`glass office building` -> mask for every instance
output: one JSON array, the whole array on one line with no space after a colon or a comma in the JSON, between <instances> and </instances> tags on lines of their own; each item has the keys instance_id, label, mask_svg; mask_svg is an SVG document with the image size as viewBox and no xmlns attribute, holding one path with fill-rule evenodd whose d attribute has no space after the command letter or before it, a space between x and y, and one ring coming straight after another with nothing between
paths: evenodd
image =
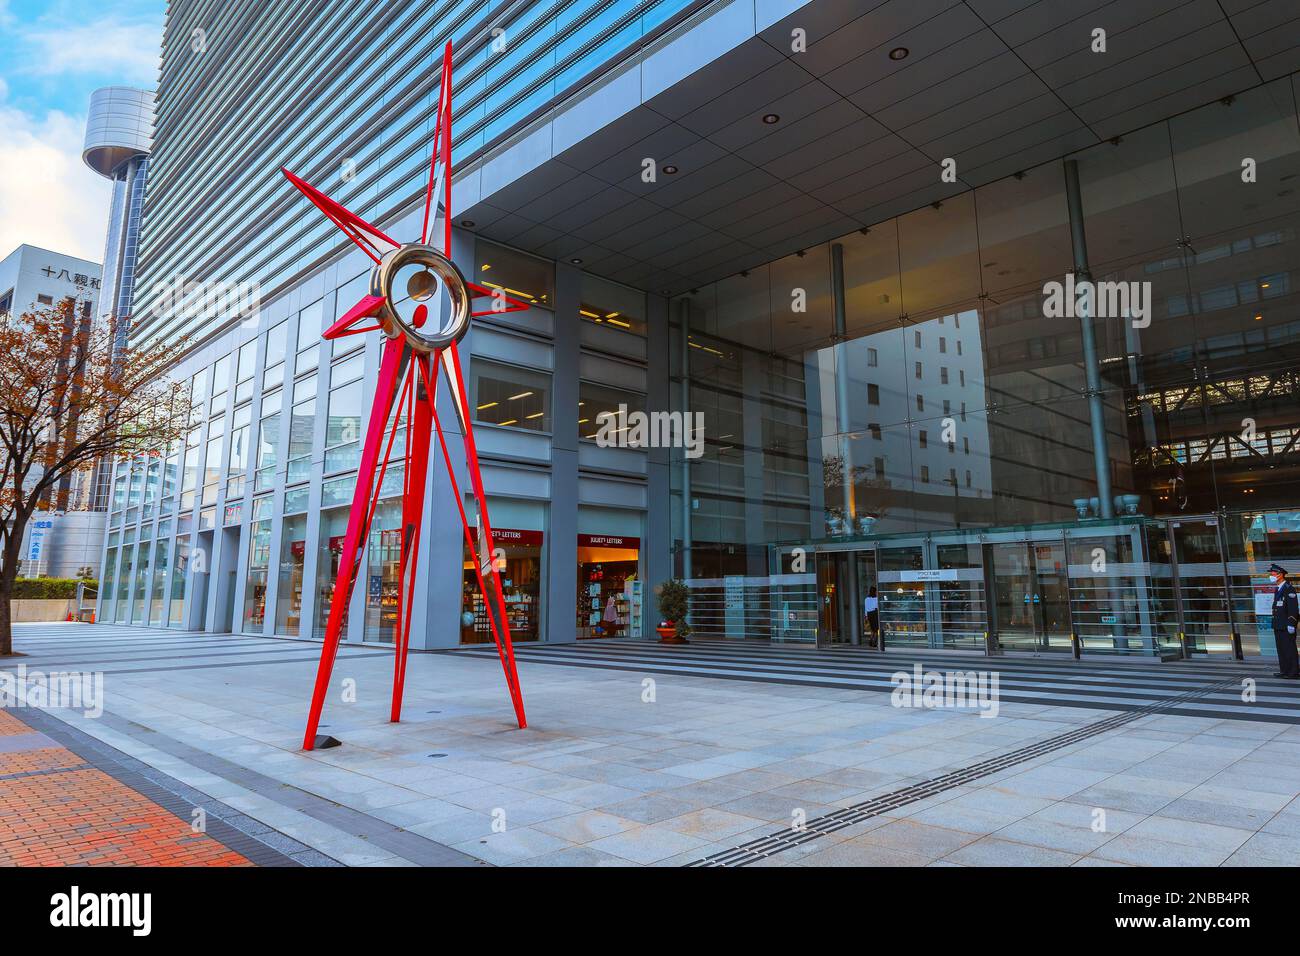
<instances>
[{"instance_id":1,"label":"glass office building","mask_svg":"<svg viewBox=\"0 0 1300 956\"><path fill-rule=\"evenodd\" d=\"M324 343L319 332L363 294L370 264L277 174L284 164L399 239L417 234L436 76L428 67L448 36L456 42L455 257L465 275L531 303L530 310L477 321L466 342L470 395L515 639L553 642L653 634L653 586L673 575L692 583L692 625L705 635L778 641L1143 655L1272 653L1266 566L1300 562L1300 399L1297 395L1300 133L1294 11L1269 1L1233 15L1144 0L1110 21L1113 60L1075 49L1070 12L1053 4L791 2L577 2L498 4L482 0L372 13L345 5L236 4L250 28L216 31L206 4L177 2L169 10L132 336L137 345L187 334L194 346L174 374L191 385L191 428L175 449L118 467L106 551L102 621L319 638L328 614L380 346L363 336ZM445 647L490 640L448 481L433 468L414 612L414 646ZM347 622L349 641L393 640L400 469L390 469ZM601 418L619 410L697 418L701 446L616 447L594 441ZM261 288L257 310L191 317L160 305L175 278ZM1086 275L1110 288L1084 316L1051 309L1053 284Z\"/></svg>"}]
</instances>

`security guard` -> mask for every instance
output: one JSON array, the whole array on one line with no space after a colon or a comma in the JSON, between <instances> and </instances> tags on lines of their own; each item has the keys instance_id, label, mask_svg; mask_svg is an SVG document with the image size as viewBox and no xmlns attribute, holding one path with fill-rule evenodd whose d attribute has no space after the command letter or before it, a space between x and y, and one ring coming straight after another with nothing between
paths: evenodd
<instances>
[{"instance_id":1,"label":"security guard","mask_svg":"<svg viewBox=\"0 0 1300 956\"><path fill-rule=\"evenodd\" d=\"M1295 588L1288 582L1286 569L1274 563L1269 568L1270 581L1276 586L1273 602L1272 621L1280 670L1273 676L1285 679L1300 679L1300 656L1297 651L1297 624L1300 620L1300 601Z\"/></svg>"}]
</instances>

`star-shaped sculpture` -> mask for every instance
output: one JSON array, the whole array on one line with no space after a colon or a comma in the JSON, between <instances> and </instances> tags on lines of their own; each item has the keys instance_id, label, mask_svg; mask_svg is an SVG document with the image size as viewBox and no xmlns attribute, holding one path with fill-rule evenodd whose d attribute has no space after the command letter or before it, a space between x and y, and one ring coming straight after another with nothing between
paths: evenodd
<instances>
[{"instance_id":1,"label":"star-shaped sculpture","mask_svg":"<svg viewBox=\"0 0 1300 956\"><path fill-rule=\"evenodd\" d=\"M436 432L468 543L477 556L476 576L520 729L526 726L507 613L486 502L458 346L473 318L528 309L528 303L466 280L451 259L451 136L452 46L448 42L444 52L438 108L420 240L400 244L286 169L281 172L373 261L370 290L321 334L325 340L377 331L385 335L377 389L368 422L351 512L343 545L303 747L335 746L340 742L317 731L342 630L394 442L404 418L408 431L404 442L403 509L391 722L400 720L430 442ZM436 408L438 368L444 371L463 437L467 468L478 507L477 522L470 524ZM475 312L474 301L489 296L491 305ZM381 454L385 428L390 421L387 442ZM441 250L431 243L441 233Z\"/></svg>"}]
</instances>

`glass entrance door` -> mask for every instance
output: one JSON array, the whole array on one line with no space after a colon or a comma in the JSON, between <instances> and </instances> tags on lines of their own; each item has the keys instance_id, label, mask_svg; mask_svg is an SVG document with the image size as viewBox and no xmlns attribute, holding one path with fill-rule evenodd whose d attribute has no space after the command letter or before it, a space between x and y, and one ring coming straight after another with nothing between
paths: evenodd
<instances>
[{"instance_id":1,"label":"glass entrance door","mask_svg":"<svg viewBox=\"0 0 1300 956\"><path fill-rule=\"evenodd\" d=\"M1067 651L1071 650L1071 632L1067 562L1064 541L1031 542L1036 582L1035 596L1036 620L1040 645L1043 650Z\"/></svg>"},{"instance_id":2,"label":"glass entrance door","mask_svg":"<svg viewBox=\"0 0 1300 956\"><path fill-rule=\"evenodd\" d=\"M818 645L852 644L854 640L853 618L857 612L851 602L850 564L852 555L844 552L818 552L817 557L818 619Z\"/></svg>"},{"instance_id":3,"label":"glass entrance door","mask_svg":"<svg viewBox=\"0 0 1300 956\"><path fill-rule=\"evenodd\" d=\"M1004 649L1034 652L1070 650L1069 593L1064 541L1013 541L988 544L987 559L992 575L992 599L994 603L994 619L999 642Z\"/></svg>"},{"instance_id":4,"label":"glass entrance door","mask_svg":"<svg viewBox=\"0 0 1300 956\"><path fill-rule=\"evenodd\" d=\"M1217 518L1180 518L1170 522L1171 543L1177 569L1176 590L1180 616L1188 647L1192 653L1209 654L1232 654L1231 625L1228 604L1229 596L1219 527Z\"/></svg>"}]
</instances>

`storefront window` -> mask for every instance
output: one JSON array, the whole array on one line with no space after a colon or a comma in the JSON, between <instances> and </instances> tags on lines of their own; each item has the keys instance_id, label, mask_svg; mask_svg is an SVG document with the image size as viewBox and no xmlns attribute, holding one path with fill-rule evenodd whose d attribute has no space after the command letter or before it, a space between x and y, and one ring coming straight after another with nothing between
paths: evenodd
<instances>
[{"instance_id":1,"label":"storefront window","mask_svg":"<svg viewBox=\"0 0 1300 956\"><path fill-rule=\"evenodd\" d=\"M190 561L190 544L188 535L180 535L176 539L175 561L171 577L170 594L170 607L167 624L172 627L184 627L184 607L185 587Z\"/></svg>"},{"instance_id":2,"label":"storefront window","mask_svg":"<svg viewBox=\"0 0 1300 956\"><path fill-rule=\"evenodd\" d=\"M400 581L401 524L402 508L400 500L379 503L372 525L367 548L367 579L366 618L364 640L393 644L397 627Z\"/></svg>"},{"instance_id":3,"label":"storefront window","mask_svg":"<svg viewBox=\"0 0 1300 956\"><path fill-rule=\"evenodd\" d=\"M168 550L171 544L171 540L160 537L155 543L154 549L152 593L150 600L149 623L154 626L160 626L164 623L165 603L164 599L168 566ZM159 535L163 534L161 526Z\"/></svg>"},{"instance_id":4,"label":"storefront window","mask_svg":"<svg viewBox=\"0 0 1300 956\"><path fill-rule=\"evenodd\" d=\"M283 523L278 585L276 633L288 636L297 636L300 632L303 592L303 577L305 558L306 530L307 519L305 515L298 515L284 519Z\"/></svg>"},{"instance_id":5,"label":"storefront window","mask_svg":"<svg viewBox=\"0 0 1300 956\"><path fill-rule=\"evenodd\" d=\"M577 541L578 581L577 610L577 635L579 639L602 637L640 637L643 632L643 583L640 579L640 538L621 535L578 534Z\"/></svg>"},{"instance_id":6,"label":"storefront window","mask_svg":"<svg viewBox=\"0 0 1300 956\"><path fill-rule=\"evenodd\" d=\"M471 366L470 402L475 406L474 418L477 422L546 432L550 430L549 411L549 395L551 380L549 373L512 366L502 365L476 359Z\"/></svg>"},{"instance_id":7,"label":"storefront window","mask_svg":"<svg viewBox=\"0 0 1300 956\"><path fill-rule=\"evenodd\" d=\"M118 572L117 590L117 604L115 610L115 623L126 623L128 619L129 609L131 598L131 576L134 566L136 548L134 547L132 533L125 540L125 545L122 549Z\"/></svg>"},{"instance_id":8,"label":"storefront window","mask_svg":"<svg viewBox=\"0 0 1300 956\"><path fill-rule=\"evenodd\" d=\"M321 514L316 568L317 596L316 619L312 636L323 639L331 608L333 602L350 512L348 507L328 509ZM347 628L347 610L344 609L343 628Z\"/></svg>"},{"instance_id":9,"label":"storefront window","mask_svg":"<svg viewBox=\"0 0 1300 956\"><path fill-rule=\"evenodd\" d=\"M262 633L265 621L265 612L271 543L271 515L272 505L270 496L253 501L253 520L250 526L250 545L247 583L245 591L244 632Z\"/></svg>"},{"instance_id":10,"label":"storefront window","mask_svg":"<svg viewBox=\"0 0 1300 956\"><path fill-rule=\"evenodd\" d=\"M539 640L540 626L541 558L544 532L507 528L494 528L495 562L501 582L513 642ZM493 643L491 622L478 585L475 569L475 556L466 544L463 571L463 604L461 644ZM490 591L493 587L490 577L484 580ZM477 528L471 528L477 548ZM491 605L496 606L495 594Z\"/></svg>"},{"instance_id":11,"label":"storefront window","mask_svg":"<svg viewBox=\"0 0 1300 956\"><path fill-rule=\"evenodd\" d=\"M137 565L131 600L131 608L130 623L135 624L145 624L151 583L149 574L151 543L143 541L139 546L137 552Z\"/></svg>"},{"instance_id":12,"label":"storefront window","mask_svg":"<svg viewBox=\"0 0 1300 956\"><path fill-rule=\"evenodd\" d=\"M110 546L106 551L104 567L101 576L101 584L98 604L100 616L105 616L112 605L115 593L114 585L118 552L116 545L118 533L114 531L110 536Z\"/></svg>"}]
</instances>

